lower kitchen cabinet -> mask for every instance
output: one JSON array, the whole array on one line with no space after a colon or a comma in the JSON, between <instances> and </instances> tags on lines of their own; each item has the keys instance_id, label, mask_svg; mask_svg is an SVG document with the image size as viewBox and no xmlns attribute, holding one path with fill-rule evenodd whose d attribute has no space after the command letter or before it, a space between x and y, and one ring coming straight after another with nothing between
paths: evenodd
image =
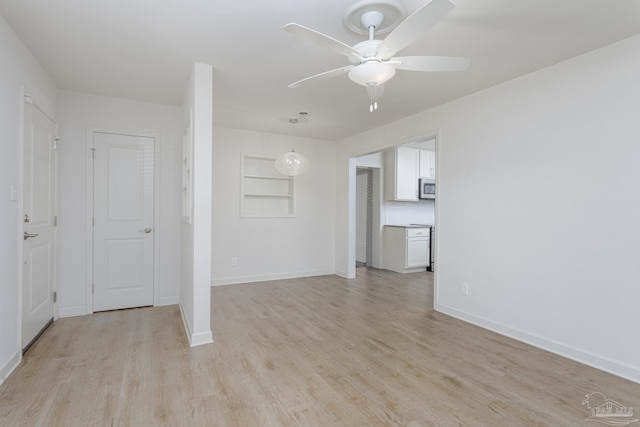
<instances>
[{"instance_id":1,"label":"lower kitchen cabinet","mask_svg":"<svg viewBox=\"0 0 640 427\"><path fill-rule=\"evenodd\" d=\"M384 226L383 257L383 265L385 269L401 273L407 273L423 271L429 266L430 258L430 229L427 227L403 226Z\"/></svg>"}]
</instances>

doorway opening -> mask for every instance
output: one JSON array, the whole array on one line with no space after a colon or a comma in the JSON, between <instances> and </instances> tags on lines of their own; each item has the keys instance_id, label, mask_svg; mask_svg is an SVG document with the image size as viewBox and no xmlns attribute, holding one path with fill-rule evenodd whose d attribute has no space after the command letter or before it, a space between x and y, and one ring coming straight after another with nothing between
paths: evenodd
<instances>
[{"instance_id":1,"label":"doorway opening","mask_svg":"<svg viewBox=\"0 0 640 427\"><path fill-rule=\"evenodd\" d=\"M425 154L432 162L430 166L416 172L415 186L417 194L419 176L426 174L436 177L436 158L437 132L433 131L410 139L381 147L375 152L352 154L349 158L348 180L349 184L348 201L348 244L346 253L345 278L356 278L356 267L363 266L383 269L384 262L383 255L383 233L385 225L405 223L412 225L426 224L435 226L430 230L434 231L437 219L435 200L426 200L418 199L413 202L387 200L386 187L390 178L385 174L386 151L402 146L430 152ZM433 267L437 259L430 256L438 249L433 235L431 233L428 264ZM406 220L401 220L404 205L412 205ZM372 176L372 188L368 187L370 172ZM370 246L371 259L366 251ZM371 190L371 204L367 195ZM371 222L370 235L368 225L369 219ZM425 214L423 207L431 210Z\"/></svg>"},{"instance_id":2,"label":"doorway opening","mask_svg":"<svg viewBox=\"0 0 640 427\"><path fill-rule=\"evenodd\" d=\"M372 266L373 262L372 243L372 224L373 202L373 171L369 168L358 168L356 175L356 268L363 267Z\"/></svg>"}]
</instances>

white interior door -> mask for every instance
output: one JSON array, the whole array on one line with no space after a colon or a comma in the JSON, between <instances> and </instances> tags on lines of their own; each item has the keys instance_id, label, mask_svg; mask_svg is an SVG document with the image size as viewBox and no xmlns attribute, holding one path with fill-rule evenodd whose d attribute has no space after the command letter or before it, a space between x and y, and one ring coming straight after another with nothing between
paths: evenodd
<instances>
[{"instance_id":1,"label":"white interior door","mask_svg":"<svg viewBox=\"0 0 640 427\"><path fill-rule=\"evenodd\" d=\"M94 280L93 311L99 311L153 305L154 285L153 269L154 227L154 138L110 133L94 132L94 263L93 270Z\"/></svg>"},{"instance_id":2,"label":"white interior door","mask_svg":"<svg viewBox=\"0 0 640 427\"><path fill-rule=\"evenodd\" d=\"M55 125L50 119L31 103L25 102L24 111L23 202L23 240L22 307L22 348L26 349L46 326L53 320L54 314L55 236L54 230L55 188L55 162L54 151Z\"/></svg>"}]
</instances>

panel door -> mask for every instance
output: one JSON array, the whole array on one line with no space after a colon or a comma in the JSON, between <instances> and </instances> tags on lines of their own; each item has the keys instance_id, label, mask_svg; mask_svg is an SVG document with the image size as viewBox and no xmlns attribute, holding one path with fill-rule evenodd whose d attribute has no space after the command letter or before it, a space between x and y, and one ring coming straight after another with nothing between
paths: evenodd
<instances>
[{"instance_id":1,"label":"panel door","mask_svg":"<svg viewBox=\"0 0 640 427\"><path fill-rule=\"evenodd\" d=\"M153 305L154 285L153 269L154 227L154 138L108 133L94 132L94 280L93 311L100 311Z\"/></svg>"},{"instance_id":2,"label":"panel door","mask_svg":"<svg viewBox=\"0 0 640 427\"><path fill-rule=\"evenodd\" d=\"M35 106L30 103L25 103L24 114L23 199L23 232L22 315L22 345L23 349L29 346L32 342L54 317L54 304L53 299L55 270L55 244L54 221L55 197L55 160L53 147L55 134L55 124Z\"/></svg>"}]
</instances>

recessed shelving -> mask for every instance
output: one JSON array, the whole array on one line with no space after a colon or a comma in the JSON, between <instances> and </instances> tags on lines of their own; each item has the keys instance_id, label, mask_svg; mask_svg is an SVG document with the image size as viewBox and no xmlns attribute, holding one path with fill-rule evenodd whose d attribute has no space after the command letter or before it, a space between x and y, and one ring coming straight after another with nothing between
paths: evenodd
<instances>
[{"instance_id":1,"label":"recessed shelving","mask_svg":"<svg viewBox=\"0 0 640 427\"><path fill-rule=\"evenodd\" d=\"M275 158L256 155L242 154L241 181L241 217L295 217L295 182L294 177L280 175L275 168Z\"/></svg>"}]
</instances>

